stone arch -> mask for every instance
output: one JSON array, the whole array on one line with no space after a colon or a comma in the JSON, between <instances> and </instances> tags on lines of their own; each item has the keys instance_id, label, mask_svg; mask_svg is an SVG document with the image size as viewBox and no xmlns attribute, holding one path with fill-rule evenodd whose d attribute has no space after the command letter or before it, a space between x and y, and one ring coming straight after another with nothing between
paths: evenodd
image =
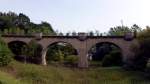
<instances>
[{"instance_id":1,"label":"stone arch","mask_svg":"<svg viewBox=\"0 0 150 84\"><path fill-rule=\"evenodd\" d=\"M14 41L18 41L23 42L27 44L28 44L28 42L33 38L19 38L15 37L17 38L13 37L12 38L10 37L11 38L7 37L4 38L3 36L2 38L7 44Z\"/></svg>"},{"instance_id":2,"label":"stone arch","mask_svg":"<svg viewBox=\"0 0 150 84\"><path fill-rule=\"evenodd\" d=\"M88 60L92 60L90 61L95 60L96 61L97 59L97 63L99 60L99 63L101 59L101 61L105 58L105 54L106 56L109 52L110 54L112 50L118 50L116 51L120 53L119 57L116 57L120 59L118 60L121 62L117 63L118 65L119 63L122 64L123 62L123 51L121 46L116 43L108 41L99 41L101 42L97 42L93 43L92 47L89 48L87 52ZM106 47L104 48L105 45ZM107 49L105 48L107 47ZM100 48L100 52L99 50ZM96 66L98 66L97 64ZM103 46L103 49L102 47ZM93 49L95 50L92 50ZM106 50L103 50L104 49Z\"/></svg>"},{"instance_id":3,"label":"stone arch","mask_svg":"<svg viewBox=\"0 0 150 84\"><path fill-rule=\"evenodd\" d=\"M77 49L75 45L71 42L63 41L57 41L49 43L47 47L48 47L54 44L59 43L65 43L70 45L75 49Z\"/></svg>"},{"instance_id":4,"label":"stone arch","mask_svg":"<svg viewBox=\"0 0 150 84\"><path fill-rule=\"evenodd\" d=\"M104 39L100 40L95 40L97 39L91 41L90 39L88 43L87 41L87 47L88 45L87 50L88 52L90 49L90 48L99 43L107 43L112 44L116 46L121 49L122 52L123 50L123 46L121 46L125 43L126 43L123 39L119 40L121 39L115 40L117 39L112 40L114 39L106 39L102 40Z\"/></svg>"},{"instance_id":5,"label":"stone arch","mask_svg":"<svg viewBox=\"0 0 150 84\"><path fill-rule=\"evenodd\" d=\"M14 58L17 60L22 61L24 61L24 57L22 56L23 54L23 49L27 49L28 45L28 44L22 41L14 40L15 41L10 41L8 44L9 49L10 49L15 56Z\"/></svg>"},{"instance_id":6,"label":"stone arch","mask_svg":"<svg viewBox=\"0 0 150 84\"><path fill-rule=\"evenodd\" d=\"M7 43L9 48L12 49L10 48L16 47L12 45L15 44L20 44L17 46L22 45L26 45L27 47L28 44L22 41L15 40L13 41L9 41L11 42ZM13 52L13 51L12 50L12 52Z\"/></svg>"},{"instance_id":7,"label":"stone arch","mask_svg":"<svg viewBox=\"0 0 150 84\"><path fill-rule=\"evenodd\" d=\"M118 44L114 42L108 41L99 41L101 42L96 42L91 45L87 48L87 52L94 46L97 44L101 44L106 43L107 44L111 44L115 46L122 51L120 52L123 52L122 46L121 46Z\"/></svg>"},{"instance_id":8,"label":"stone arch","mask_svg":"<svg viewBox=\"0 0 150 84\"><path fill-rule=\"evenodd\" d=\"M50 42L47 47L43 48L42 53L42 65L47 65L46 57L48 49L51 45L54 45L58 43L64 43L68 44L74 48L76 52L76 55L78 55L78 50L73 44L73 43L65 41L53 41L55 42Z\"/></svg>"}]
</instances>

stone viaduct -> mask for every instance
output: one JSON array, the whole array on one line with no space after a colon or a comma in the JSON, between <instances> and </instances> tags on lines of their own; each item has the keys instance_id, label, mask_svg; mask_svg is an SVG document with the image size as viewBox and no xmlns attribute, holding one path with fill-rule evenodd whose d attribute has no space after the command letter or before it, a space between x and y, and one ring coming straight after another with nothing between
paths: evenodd
<instances>
[{"instance_id":1,"label":"stone viaduct","mask_svg":"<svg viewBox=\"0 0 150 84\"><path fill-rule=\"evenodd\" d=\"M78 67L83 68L89 67L88 66L88 58L87 56L88 52L92 46L96 44L97 43L106 42L114 44L118 46L121 50L123 57L123 61L127 61L125 60L133 56L132 54L134 54L130 51L130 47L132 44L133 43L137 41L133 38L129 40L125 39L125 36L88 36L84 34L81 34L77 36L39 36L41 37L33 36L16 35L2 35L2 39L7 43L9 43L15 41L19 41L23 42L27 44L33 39L36 39L39 44L41 45L43 50L42 51L42 55L41 60L42 58L42 63L40 64L44 65L48 64L46 62L46 53L49 45L50 45L57 42L63 42L71 44L76 50L77 50L79 59L78 63Z\"/></svg>"}]
</instances>

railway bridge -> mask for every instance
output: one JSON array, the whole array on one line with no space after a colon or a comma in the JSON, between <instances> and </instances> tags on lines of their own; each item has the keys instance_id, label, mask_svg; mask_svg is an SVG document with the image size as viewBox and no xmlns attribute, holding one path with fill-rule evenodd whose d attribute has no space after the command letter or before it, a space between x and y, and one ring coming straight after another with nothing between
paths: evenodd
<instances>
[{"instance_id":1,"label":"railway bridge","mask_svg":"<svg viewBox=\"0 0 150 84\"><path fill-rule=\"evenodd\" d=\"M133 54L130 50L130 46L137 41L136 40L134 37L135 36L130 35L120 36L89 36L84 33L81 33L76 36L50 36L34 35L29 36L21 35L3 35L1 36L3 40L7 43L18 41L23 42L27 44L31 41L31 40L36 39L39 45L40 44L42 47L42 52L41 61L42 59L41 64L43 65L47 65L46 58L46 53L48 49L48 46L54 43L59 42L63 42L71 44L76 50L77 50L79 59L78 63L78 67L84 68L88 67L88 58L87 56L88 52L92 46L98 43L104 42L111 43L119 47L121 50L123 61L126 61L127 59L132 57L133 55Z\"/></svg>"}]
</instances>

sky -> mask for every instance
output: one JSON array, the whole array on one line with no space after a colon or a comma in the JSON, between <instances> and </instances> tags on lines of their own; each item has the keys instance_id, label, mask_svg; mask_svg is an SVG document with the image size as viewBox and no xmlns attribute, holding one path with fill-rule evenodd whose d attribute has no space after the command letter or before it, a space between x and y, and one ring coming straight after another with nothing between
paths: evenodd
<instances>
[{"instance_id":1,"label":"sky","mask_svg":"<svg viewBox=\"0 0 150 84\"><path fill-rule=\"evenodd\" d=\"M40 23L42 21L46 21L50 23L55 31L64 32L74 32L72 31L81 32L86 32L98 30L100 32L107 32L110 28L111 27L120 26L122 21L124 26L130 26L136 24L143 28L148 25L150 25L150 0L0 0L0 11L3 12L7 12L11 11L17 13L23 13L30 17L31 21L36 23Z\"/></svg>"}]
</instances>

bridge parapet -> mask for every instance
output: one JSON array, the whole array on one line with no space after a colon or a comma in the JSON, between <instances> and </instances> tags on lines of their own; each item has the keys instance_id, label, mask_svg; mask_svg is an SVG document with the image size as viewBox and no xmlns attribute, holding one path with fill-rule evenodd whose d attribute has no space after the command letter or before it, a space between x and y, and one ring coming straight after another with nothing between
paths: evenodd
<instances>
[{"instance_id":1,"label":"bridge parapet","mask_svg":"<svg viewBox=\"0 0 150 84\"><path fill-rule=\"evenodd\" d=\"M87 39L87 33L81 32L82 33L78 33L78 39L81 41L83 41Z\"/></svg>"},{"instance_id":2,"label":"bridge parapet","mask_svg":"<svg viewBox=\"0 0 150 84\"><path fill-rule=\"evenodd\" d=\"M114 39L112 38L117 39L123 39L127 41L130 41L134 39L135 37L134 36L130 36L129 34L125 36L89 36L86 34L87 35L80 34L82 35L74 36L58 36L54 35L56 36L41 35L1 35L1 37L5 37L9 38L7 37L20 38L35 38L36 40L40 40L44 38L59 38L66 39L64 38L68 39L66 38L71 39L71 38L74 39L79 39L80 41L84 41L88 39L93 39L91 38L95 39L99 39L108 38L109 39L110 38Z\"/></svg>"}]
</instances>

